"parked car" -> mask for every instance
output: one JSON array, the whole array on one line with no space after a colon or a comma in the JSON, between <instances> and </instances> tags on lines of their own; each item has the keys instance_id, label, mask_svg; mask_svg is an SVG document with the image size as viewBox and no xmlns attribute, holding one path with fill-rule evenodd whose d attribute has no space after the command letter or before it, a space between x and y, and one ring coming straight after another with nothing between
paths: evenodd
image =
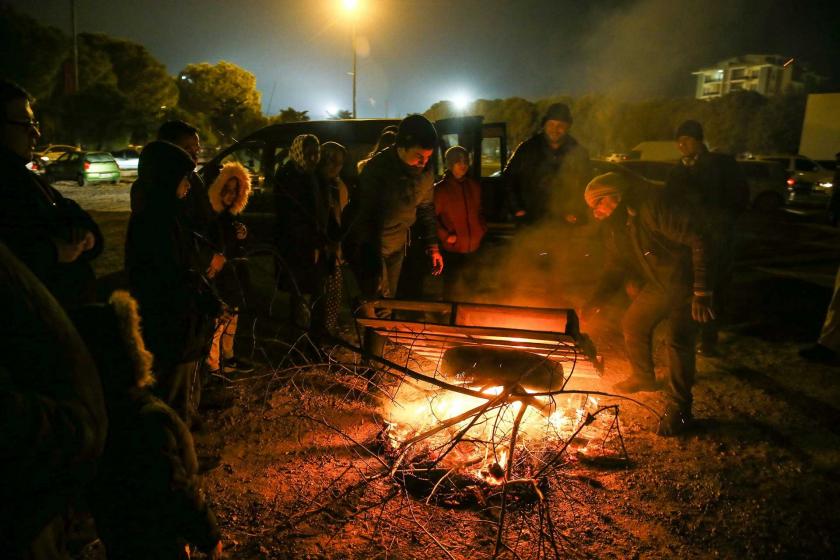
<instances>
[{"instance_id":1,"label":"parked car","mask_svg":"<svg viewBox=\"0 0 840 560\"><path fill-rule=\"evenodd\" d=\"M816 162L802 155L779 154L771 154L767 155L754 155L756 160L777 162L782 165L788 175L788 183L789 187L788 202L795 204L799 204L823 206L827 206L830 200L833 188L833 171L824 168Z\"/></svg>"},{"instance_id":2,"label":"parked car","mask_svg":"<svg viewBox=\"0 0 840 560\"><path fill-rule=\"evenodd\" d=\"M762 212L772 212L783 206L789 198L789 193L786 173L781 165L775 162L752 160L739 160L738 164L748 183L750 194L750 206ZM628 160L617 164L637 173L655 184L663 185L671 171L677 164L676 162Z\"/></svg>"},{"instance_id":3,"label":"parked car","mask_svg":"<svg viewBox=\"0 0 840 560\"><path fill-rule=\"evenodd\" d=\"M35 157L40 160L46 165L47 165L56 161L64 154L68 152L75 152L80 150L80 148L75 146L58 144L56 145L50 145L35 149Z\"/></svg>"},{"instance_id":4,"label":"parked car","mask_svg":"<svg viewBox=\"0 0 840 560\"><path fill-rule=\"evenodd\" d=\"M118 183L120 178L120 170L113 156L106 152L88 152L78 151L76 152L68 152L59 157L57 161L47 166L44 173L46 180L50 183L65 180L75 180L80 187L91 183L104 182Z\"/></svg>"},{"instance_id":5,"label":"parked car","mask_svg":"<svg viewBox=\"0 0 840 560\"><path fill-rule=\"evenodd\" d=\"M626 153L614 152L605 157L606 161L615 162L623 161L631 159L630 155Z\"/></svg>"},{"instance_id":6,"label":"parked car","mask_svg":"<svg viewBox=\"0 0 840 560\"><path fill-rule=\"evenodd\" d=\"M132 148L127 148L122 150L112 151L111 153L114 157L121 171L126 172L136 172L138 168L140 154L139 150Z\"/></svg>"}]
</instances>

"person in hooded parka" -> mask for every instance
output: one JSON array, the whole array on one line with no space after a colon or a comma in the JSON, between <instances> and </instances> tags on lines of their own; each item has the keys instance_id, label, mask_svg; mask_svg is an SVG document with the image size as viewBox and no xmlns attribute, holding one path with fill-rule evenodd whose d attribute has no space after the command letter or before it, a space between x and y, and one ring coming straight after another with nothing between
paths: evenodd
<instances>
[{"instance_id":1,"label":"person in hooded parka","mask_svg":"<svg viewBox=\"0 0 840 560\"><path fill-rule=\"evenodd\" d=\"M146 345L154 355L154 370L158 379L157 394L190 424L197 408L200 394L200 381L197 365L209 342L215 320L221 310L221 303L211 289L200 264L200 256L193 233L185 223L183 199L190 188L188 177L195 164L185 151L169 142L155 141L147 145L141 153L137 182L131 191L142 199L142 204L132 206L126 239L125 262L131 293L138 301L143 322Z\"/></svg>"},{"instance_id":2,"label":"person in hooded parka","mask_svg":"<svg viewBox=\"0 0 840 560\"><path fill-rule=\"evenodd\" d=\"M225 311L217 320L206 363L211 374L220 373L250 372L254 368L248 361L234 355L234 343L240 311L247 305L248 271L245 256L245 244L248 232L246 226L236 218L246 207L251 191L251 181L247 168L236 162L229 162L223 166L218 176L207 191L214 216L208 228L208 236L215 249L225 257L225 265L214 279L217 292L225 304Z\"/></svg>"}]
</instances>

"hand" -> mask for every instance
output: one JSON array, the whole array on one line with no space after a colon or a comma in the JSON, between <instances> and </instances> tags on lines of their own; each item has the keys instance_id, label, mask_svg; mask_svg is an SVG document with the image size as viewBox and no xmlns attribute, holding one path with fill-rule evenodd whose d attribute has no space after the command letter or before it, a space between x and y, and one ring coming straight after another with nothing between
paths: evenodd
<instances>
[{"instance_id":1,"label":"hand","mask_svg":"<svg viewBox=\"0 0 840 560\"><path fill-rule=\"evenodd\" d=\"M244 240L247 236L247 228L243 223L239 222L234 222L234 226L236 234L236 238L239 240Z\"/></svg>"},{"instance_id":2,"label":"hand","mask_svg":"<svg viewBox=\"0 0 840 560\"><path fill-rule=\"evenodd\" d=\"M215 546L212 550L208 552L208 558L211 560L220 560L223 556L223 549L222 542L218 541Z\"/></svg>"},{"instance_id":3,"label":"hand","mask_svg":"<svg viewBox=\"0 0 840 560\"><path fill-rule=\"evenodd\" d=\"M457 240L457 235L453 234L451 234L446 238L446 242L451 245L455 244Z\"/></svg>"},{"instance_id":4,"label":"hand","mask_svg":"<svg viewBox=\"0 0 840 560\"><path fill-rule=\"evenodd\" d=\"M692 317L696 322L703 323L709 322L715 319L714 312L712 306L712 294L707 295L695 295L693 296L691 309Z\"/></svg>"},{"instance_id":5,"label":"hand","mask_svg":"<svg viewBox=\"0 0 840 560\"><path fill-rule=\"evenodd\" d=\"M565 220L569 223L573 224L577 222L578 220L577 216L572 214L568 214L565 216Z\"/></svg>"},{"instance_id":6,"label":"hand","mask_svg":"<svg viewBox=\"0 0 840 560\"><path fill-rule=\"evenodd\" d=\"M209 266L206 272L208 278L212 279L221 271L224 266L226 262L225 256L219 253L215 253L212 258Z\"/></svg>"},{"instance_id":7,"label":"hand","mask_svg":"<svg viewBox=\"0 0 840 560\"><path fill-rule=\"evenodd\" d=\"M56 248L57 258L58 262L65 264L75 262L81 254L85 251L86 241L85 239L73 242L69 242L59 239L53 239L53 242Z\"/></svg>"},{"instance_id":8,"label":"hand","mask_svg":"<svg viewBox=\"0 0 840 560\"><path fill-rule=\"evenodd\" d=\"M526 215L526 211L523 209L519 209L521 210L517 210L514 214L515 217L520 218L525 216Z\"/></svg>"},{"instance_id":9,"label":"hand","mask_svg":"<svg viewBox=\"0 0 840 560\"><path fill-rule=\"evenodd\" d=\"M432 274L436 276L440 275L442 273L444 266L444 261L442 255L437 247L432 247L427 251L432 263Z\"/></svg>"}]
</instances>

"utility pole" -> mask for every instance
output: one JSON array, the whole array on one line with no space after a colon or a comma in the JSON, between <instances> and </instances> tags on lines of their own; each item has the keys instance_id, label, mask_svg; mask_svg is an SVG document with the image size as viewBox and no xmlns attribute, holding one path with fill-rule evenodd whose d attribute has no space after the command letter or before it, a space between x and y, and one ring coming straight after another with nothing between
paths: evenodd
<instances>
[{"instance_id":1,"label":"utility pole","mask_svg":"<svg viewBox=\"0 0 840 560\"><path fill-rule=\"evenodd\" d=\"M71 13L72 23L73 45L74 82L74 93L79 93L79 71L78 52L77 29L76 4L76 0L71 0Z\"/></svg>"},{"instance_id":2,"label":"utility pole","mask_svg":"<svg viewBox=\"0 0 840 560\"><path fill-rule=\"evenodd\" d=\"M353 64L352 71L352 115L353 119L357 118L356 106L357 90L357 56L356 33L356 19L355 14L353 14L352 33Z\"/></svg>"}]
</instances>

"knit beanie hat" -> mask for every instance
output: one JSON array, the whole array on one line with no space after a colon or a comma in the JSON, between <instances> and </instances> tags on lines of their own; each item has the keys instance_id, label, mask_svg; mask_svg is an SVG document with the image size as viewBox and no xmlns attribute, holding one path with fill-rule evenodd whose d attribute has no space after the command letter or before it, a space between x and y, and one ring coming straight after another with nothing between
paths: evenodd
<instances>
[{"instance_id":1,"label":"knit beanie hat","mask_svg":"<svg viewBox=\"0 0 840 560\"><path fill-rule=\"evenodd\" d=\"M587 203L590 207L594 207L600 199L609 196L622 196L627 189L628 185L624 177L614 172L610 172L594 177L585 188L584 197Z\"/></svg>"},{"instance_id":2,"label":"knit beanie hat","mask_svg":"<svg viewBox=\"0 0 840 560\"><path fill-rule=\"evenodd\" d=\"M545 115L542 120L543 126L547 120L554 120L566 122L572 124L573 121L569 107L563 103L554 103L548 107Z\"/></svg>"},{"instance_id":3,"label":"knit beanie hat","mask_svg":"<svg viewBox=\"0 0 840 560\"><path fill-rule=\"evenodd\" d=\"M465 147L458 145L450 147L446 150L444 158L447 165L456 161L460 159L464 159L469 164L469 153Z\"/></svg>"},{"instance_id":4,"label":"knit beanie hat","mask_svg":"<svg viewBox=\"0 0 840 560\"><path fill-rule=\"evenodd\" d=\"M675 137L677 139L682 136L688 136L702 142L704 137L702 126L698 121L692 120L687 120L680 125L677 129Z\"/></svg>"},{"instance_id":5,"label":"knit beanie hat","mask_svg":"<svg viewBox=\"0 0 840 560\"><path fill-rule=\"evenodd\" d=\"M418 146L424 149L433 149L436 147L438 138L436 129L432 123L425 116L418 114L414 114L406 117L400 122L395 142L396 146L404 148L410 148Z\"/></svg>"}]
</instances>

